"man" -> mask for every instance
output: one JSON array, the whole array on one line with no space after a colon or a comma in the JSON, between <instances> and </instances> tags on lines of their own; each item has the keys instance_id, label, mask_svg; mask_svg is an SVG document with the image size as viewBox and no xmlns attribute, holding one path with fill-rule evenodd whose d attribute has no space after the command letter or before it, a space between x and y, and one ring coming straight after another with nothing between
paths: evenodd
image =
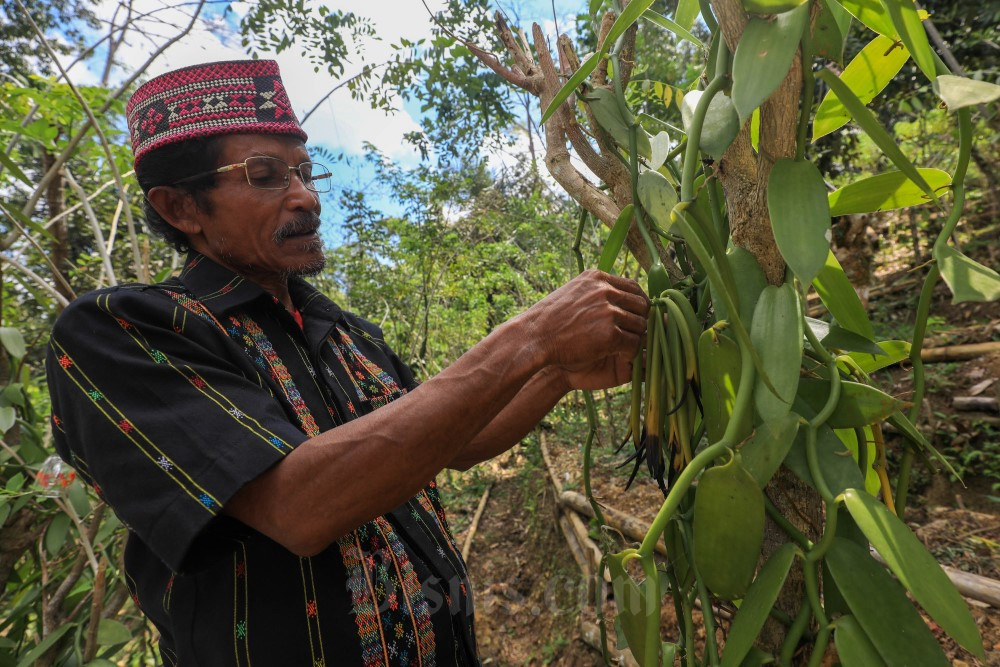
<instances>
[{"instance_id":1,"label":"man","mask_svg":"<svg viewBox=\"0 0 1000 667\"><path fill-rule=\"evenodd\" d=\"M177 247L191 250L182 274L158 285L126 285L86 294L68 307L53 328L48 364L56 447L127 525L126 578L137 603L158 628L164 662L185 665L477 665L470 586L436 494L432 478L445 467L465 469L516 444L569 389L617 386L627 380L646 320L649 302L634 282L596 272L585 273L496 330L443 372L418 386L409 370L387 346L378 327L339 308L300 278L323 268L318 192L329 189L329 171L311 160L274 63L266 60L206 64L165 74L143 85L126 109L149 225Z\"/></svg>"}]
</instances>

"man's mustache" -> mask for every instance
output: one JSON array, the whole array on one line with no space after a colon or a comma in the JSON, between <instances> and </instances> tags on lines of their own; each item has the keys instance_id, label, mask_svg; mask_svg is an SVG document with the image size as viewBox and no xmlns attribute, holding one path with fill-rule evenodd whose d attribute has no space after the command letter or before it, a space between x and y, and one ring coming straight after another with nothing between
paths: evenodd
<instances>
[{"instance_id":1,"label":"man's mustache","mask_svg":"<svg viewBox=\"0 0 1000 667\"><path fill-rule=\"evenodd\" d=\"M289 238L295 236L315 232L320 226L321 222L319 216L315 213L310 212L300 214L289 222L279 228L274 232L273 237L274 241L279 245Z\"/></svg>"}]
</instances>

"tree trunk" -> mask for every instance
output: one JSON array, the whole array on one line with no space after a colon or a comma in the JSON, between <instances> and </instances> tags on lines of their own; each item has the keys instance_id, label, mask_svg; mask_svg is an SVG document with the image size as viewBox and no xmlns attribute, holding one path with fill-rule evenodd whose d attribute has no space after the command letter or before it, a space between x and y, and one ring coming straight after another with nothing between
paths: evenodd
<instances>
[{"instance_id":1,"label":"tree trunk","mask_svg":"<svg viewBox=\"0 0 1000 667\"><path fill-rule=\"evenodd\" d=\"M758 152L753 151L748 121L723 157L717 170L725 193L733 241L753 254L761 267L769 284L781 285L785 278L785 264L774 240L767 207L767 185L772 167L777 160L795 158L796 132L802 87L801 54L797 54L787 75L778 88L761 107ZM817 539L823 524L822 504L816 493L787 470L781 469L766 487L766 492L781 513L810 538ZM711 5L731 53L735 51L741 35L749 20L740 0L712 0ZM801 565L795 564L776 603L777 608L794 617L802 604L804 583ZM784 639L785 627L770 618L758 639L763 649L777 653ZM761 563L789 538L769 518L766 524Z\"/></svg>"},{"instance_id":2,"label":"tree trunk","mask_svg":"<svg viewBox=\"0 0 1000 667\"><path fill-rule=\"evenodd\" d=\"M52 238L50 245L50 257L54 266L64 275L68 275L71 267L70 256L70 249L66 219L62 218L50 227ZM57 174L47 185L45 195L49 220L61 214L65 209L65 192L61 175ZM54 286L57 291L69 300L73 299L75 295L69 293L62 281L55 279ZM54 155L47 151L43 151L43 167L46 172L51 168L55 161Z\"/></svg>"}]
</instances>

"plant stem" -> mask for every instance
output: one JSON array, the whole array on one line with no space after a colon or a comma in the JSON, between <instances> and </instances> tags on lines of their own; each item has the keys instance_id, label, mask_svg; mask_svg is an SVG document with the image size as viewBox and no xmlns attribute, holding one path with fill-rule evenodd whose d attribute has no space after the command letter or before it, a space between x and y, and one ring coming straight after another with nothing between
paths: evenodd
<instances>
[{"instance_id":1,"label":"plant stem","mask_svg":"<svg viewBox=\"0 0 1000 667\"><path fill-rule=\"evenodd\" d=\"M789 628L781 648L779 659L779 664L783 667L791 667L794 654L799 641L807 626L811 618L810 605L803 605Z\"/></svg>"},{"instance_id":2,"label":"plant stem","mask_svg":"<svg viewBox=\"0 0 1000 667\"><path fill-rule=\"evenodd\" d=\"M806 146L808 142L807 138L809 121L812 109L815 86L815 79L812 69L813 52L811 36L811 21L806 19L801 41L801 65L803 81L800 115L797 129L796 160L800 161L804 159Z\"/></svg>"},{"instance_id":3,"label":"plant stem","mask_svg":"<svg viewBox=\"0 0 1000 667\"><path fill-rule=\"evenodd\" d=\"M765 494L764 498L766 511L771 518L789 537L805 550L812 548L813 543L800 531L776 508L771 500Z\"/></svg>"},{"instance_id":4,"label":"plant stem","mask_svg":"<svg viewBox=\"0 0 1000 667\"><path fill-rule=\"evenodd\" d=\"M595 517L601 526L606 525L606 521L599 505L593 497L590 474L592 443L597 431L597 416L592 391L583 391L586 406L588 423L589 428L583 451L583 478L585 493L587 499L595 513ZM583 231L588 215L587 210L581 207L574 242L573 249L577 262L578 269L581 273L586 269L581 249Z\"/></svg>"},{"instance_id":5,"label":"plant stem","mask_svg":"<svg viewBox=\"0 0 1000 667\"><path fill-rule=\"evenodd\" d=\"M699 163L700 138L706 113L712 100L717 93L723 89L726 83L728 64L728 50L725 40L720 37L715 68L715 75L698 101L688 132L688 143L683 162L681 184L681 200L686 202L694 200L694 177L696 168Z\"/></svg>"}]
</instances>

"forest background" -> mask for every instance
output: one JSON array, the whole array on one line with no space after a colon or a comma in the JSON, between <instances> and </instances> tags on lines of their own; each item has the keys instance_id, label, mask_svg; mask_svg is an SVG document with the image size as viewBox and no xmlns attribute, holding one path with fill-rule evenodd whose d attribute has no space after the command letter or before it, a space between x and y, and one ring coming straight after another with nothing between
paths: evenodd
<instances>
[{"instance_id":1,"label":"forest background","mask_svg":"<svg viewBox=\"0 0 1000 667\"><path fill-rule=\"evenodd\" d=\"M121 579L121 525L78 481L47 489L51 436L42 358L51 322L73 296L115 282L158 280L175 271L183 259L144 232L122 110L130 92L145 79L172 67L247 54L280 59L292 102L312 137L313 158L333 167L339 183L323 204L329 268L314 280L344 306L381 324L389 342L421 377L431 377L498 325L576 274L575 244L588 266L595 266L608 230L589 218L578 235L579 210L544 170L544 139L537 100L514 90L475 58L463 40L500 54L492 13L499 8L513 26L538 21L546 34L569 33L582 54L594 49L594 18L584 3L500 3L452 0L427 9L411 2L426 36L389 35L375 17L345 9L343 3L184 1L0 0L0 343L0 488L0 664L151 664L153 632L129 600ZM577 456L587 429L581 396L569 396L543 424L557 463L544 462L536 435L507 457L462 474L442 474L454 526L463 540L482 492L494 488L485 524L470 559L478 578L484 652L502 663L580 662L578 582L551 512L547 481L554 465L565 488L580 487ZM952 411L952 394L997 392L1000 356L968 366L941 364L930 369L931 416L923 427L973 491L956 488L944 477L917 472L918 510L961 502L994 517L1000 500L1000 425L995 417ZM891 291L930 258L928 244L944 221L928 206L835 220L833 244L854 283L872 301L877 340L910 337L916 293ZM905 152L923 167L948 166L954 143L936 96L910 63L881 93L877 114ZM636 37L643 67L633 76L632 99L680 125L679 98L696 83L702 52L662 31L643 26ZM978 110L968 213L960 230L966 251L988 266L996 266L1000 189L996 174L999 126L995 106ZM922 3L951 53L971 78L998 81L1000 4L994 0L968 5L936 1ZM627 393L612 391L599 396L598 479L605 496L641 515L646 483L627 493L613 448L624 435ZM936 345L1000 340L1000 314L995 303L953 308L943 290L932 312L929 334ZM864 133L847 130L816 143L831 189L854 177L882 172L885 160ZM994 531L948 542L936 556L989 575L999 552ZM567 592L543 585L546 572L564 574ZM226 44L229 50L174 49L191 44ZM848 38L848 59L865 44ZM671 16L675 5L669 0L654 7ZM625 262L624 272L638 278L638 266Z\"/></svg>"}]
</instances>

